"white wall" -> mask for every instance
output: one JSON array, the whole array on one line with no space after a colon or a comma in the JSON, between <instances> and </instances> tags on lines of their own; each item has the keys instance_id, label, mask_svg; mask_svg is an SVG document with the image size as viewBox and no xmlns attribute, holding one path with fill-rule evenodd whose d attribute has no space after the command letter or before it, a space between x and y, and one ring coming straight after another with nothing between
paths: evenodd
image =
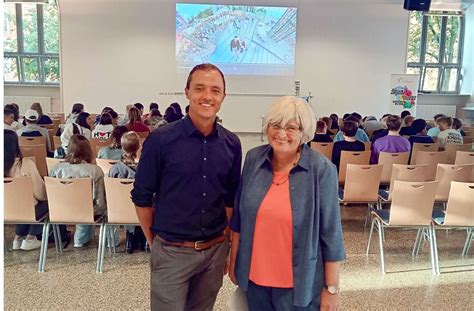
<instances>
[{"instance_id":1,"label":"white wall","mask_svg":"<svg viewBox=\"0 0 474 311\"><path fill-rule=\"evenodd\" d=\"M4 85L4 96L30 96L47 97L51 97L51 108L53 112L62 112L63 110L62 105L60 99L60 86L36 86ZM4 104L10 104L5 102ZM21 112L24 113L24 111Z\"/></svg>"},{"instance_id":2,"label":"white wall","mask_svg":"<svg viewBox=\"0 0 474 311\"><path fill-rule=\"evenodd\" d=\"M185 78L176 75L174 58L175 46L175 1L139 0L135 1L117 0L60 0L61 28L62 101L67 112L76 100L85 103L87 110L98 113L105 104L123 112L126 104L138 101L147 104L152 101L158 101L163 107L177 99L184 107L187 103L183 95L159 95L160 92L183 92ZM404 73L408 20L408 14L398 2L381 0L363 4L358 1L297 0L283 1L234 1L219 1L224 4L291 5L298 7L298 19L295 79L301 81L301 94L306 96L310 90L314 96L313 106L319 116L334 112L341 113L357 110L362 113L380 115L388 110L390 73ZM243 132L260 131L260 118L275 97L264 94L289 94L294 86L291 82L279 92L268 91L268 85L272 85L272 80L263 78L241 79L227 76L228 94L220 114L225 124L231 130ZM242 95L246 89L250 93L259 93L259 96ZM210 1L193 1L201 3Z\"/></svg>"}]
</instances>

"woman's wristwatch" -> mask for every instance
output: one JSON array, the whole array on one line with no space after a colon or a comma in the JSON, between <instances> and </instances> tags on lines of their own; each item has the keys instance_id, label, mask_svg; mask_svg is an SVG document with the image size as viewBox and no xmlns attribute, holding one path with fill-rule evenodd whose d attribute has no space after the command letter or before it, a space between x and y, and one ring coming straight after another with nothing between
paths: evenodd
<instances>
[{"instance_id":1,"label":"woman's wristwatch","mask_svg":"<svg viewBox=\"0 0 474 311\"><path fill-rule=\"evenodd\" d=\"M330 285L326 285L324 286L325 288L329 293L333 295L341 293L340 292L340 288L336 286Z\"/></svg>"}]
</instances>

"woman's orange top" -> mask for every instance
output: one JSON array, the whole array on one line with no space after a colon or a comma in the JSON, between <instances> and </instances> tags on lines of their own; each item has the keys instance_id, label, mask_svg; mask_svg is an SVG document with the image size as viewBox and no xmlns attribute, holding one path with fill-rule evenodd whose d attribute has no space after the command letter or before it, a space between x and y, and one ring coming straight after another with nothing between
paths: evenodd
<instances>
[{"instance_id":1,"label":"woman's orange top","mask_svg":"<svg viewBox=\"0 0 474 311\"><path fill-rule=\"evenodd\" d=\"M282 288L293 288L292 251L292 209L291 209L288 173L274 173L272 184L261 204L257 213L254 236L249 279L258 285L263 286Z\"/></svg>"}]
</instances>

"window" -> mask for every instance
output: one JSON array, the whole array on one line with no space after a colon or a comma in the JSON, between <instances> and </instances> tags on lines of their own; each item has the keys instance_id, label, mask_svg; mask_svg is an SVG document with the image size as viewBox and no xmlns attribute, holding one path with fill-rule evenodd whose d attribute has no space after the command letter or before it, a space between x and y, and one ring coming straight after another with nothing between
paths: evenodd
<instances>
[{"instance_id":1,"label":"window","mask_svg":"<svg viewBox=\"0 0 474 311\"><path fill-rule=\"evenodd\" d=\"M10 84L55 85L59 84L59 30L58 9L54 0L52 4L16 3L4 3L4 84Z\"/></svg>"},{"instance_id":2,"label":"window","mask_svg":"<svg viewBox=\"0 0 474 311\"><path fill-rule=\"evenodd\" d=\"M462 62L462 46L464 34L464 19L462 13L434 12L425 13L414 11L410 13L408 44L407 57L407 73L420 74L419 92L434 93L445 93L458 94L460 90L460 86Z\"/></svg>"}]
</instances>

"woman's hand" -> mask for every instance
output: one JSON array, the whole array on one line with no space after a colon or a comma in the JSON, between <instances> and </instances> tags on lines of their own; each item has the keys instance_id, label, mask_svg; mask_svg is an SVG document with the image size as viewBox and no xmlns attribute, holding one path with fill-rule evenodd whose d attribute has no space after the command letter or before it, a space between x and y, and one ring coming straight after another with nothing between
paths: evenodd
<instances>
[{"instance_id":1,"label":"woman's hand","mask_svg":"<svg viewBox=\"0 0 474 311\"><path fill-rule=\"evenodd\" d=\"M340 302L340 295L338 294L331 294L325 289L324 288L321 292L320 299L320 310L325 311L334 311L339 310Z\"/></svg>"}]
</instances>

